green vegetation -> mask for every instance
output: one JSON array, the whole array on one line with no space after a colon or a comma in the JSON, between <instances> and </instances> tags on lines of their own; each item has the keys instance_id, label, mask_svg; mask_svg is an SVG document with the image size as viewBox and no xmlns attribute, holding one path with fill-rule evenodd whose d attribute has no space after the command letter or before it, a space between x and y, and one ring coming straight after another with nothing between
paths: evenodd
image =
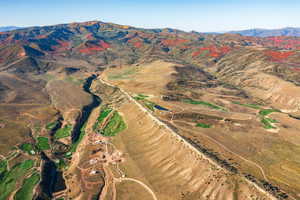
<instances>
[{"instance_id":1,"label":"green vegetation","mask_svg":"<svg viewBox=\"0 0 300 200\"><path fill-rule=\"evenodd\" d=\"M59 139L71 136L72 129L73 129L72 125L65 125L65 126L57 131L56 130L55 136L54 134L55 139Z\"/></svg>"},{"instance_id":2,"label":"green vegetation","mask_svg":"<svg viewBox=\"0 0 300 200\"><path fill-rule=\"evenodd\" d=\"M35 155L36 153L33 145L29 143L25 143L21 145L20 148L21 150L29 154L30 155Z\"/></svg>"},{"instance_id":3,"label":"green vegetation","mask_svg":"<svg viewBox=\"0 0 300 200\"><path fill-rule=\"evenodd\" d=\"M273 126L274 123L278 123L278 121L274 119L269 118L265 117L271 113L276 112L281 112L280 110L276 109L263 109L259 111L259 115L261 116L261 122L263 125L265 129L273 129L277 128Z\"/></svg>"},{"instance_id":4,"label":"green vegetation","mask_svg":"<svg viewBox=\"0 0 300 200\"><path fill-rule=\"evenodd\" d=\"M5 173L7 170L8 166L8 162L5 158L5 160L1 160L0 163L0 180L1 178L2 173Z\"/></svg>"},{"instance_id":5,"label":"green vegetation","mask_svg":"<svg viewBox=\"0 0 300 200\"><path fill-rule=\"evenodd\" d=\"M113 73L115 74L110 73L108 76L108 78L112 80L115 79L126 79L130 78L130 75L132 75L136 73L137 71L137 69L135 68L130 68L126 69L119 73Z\"/></svg>"},{"instance_id":6,"label":"green vegetation","mask_svg":"<svg viewBox=\"0 0 300 200\"><path fill-rule=\"evenodd\" d=\"M0 200L6 200L8 197L15 189L16 184L19 179L25 176L28 171L34 166L34 161L32 160L26 160L26 161L16 164L10 171L4 172L5 173L1 176L0 183Z\"/></svg>"},{"instance_id":7,"label":"green vegetation","mask_svg":"<svg viewBox=\"0 0 300 200\"><path fill-rule=\"evenodd\" d=\"M269 118L265 118L265 120L269 121L271 123L278 123L278 121L274 119Z\"/></svg>"},{"instance_id":8,"label":"green vegetation","mask_svg":"<svg viewBox=\"0 0 300 200\"><path fill-rule=\"evenodd\" d=\"M198 123L197 122L196 127L207 128L211 128L211 125L202 123Z\"/></svg>"},{"instance_id":9,"label":"green vegetation","mask_svg":"<svg viewBox=\"0 0 300 200\"><path fill-rule=\"evenodd\" d=\"M30 178L25 179L22 186L17 192L14 197L15 200L32 200L33 198L33 191L35 186L39 183L40 179L40 175L36 172L29 177Z\"/></svg>"},{"instance_id":10,"label":"green vegetation","mask_svg":"<svg viewBox=\"0 0 300 200\"><path fill-rule=\"evenodd\" d=\"M72 143L70 149L65 155L66 158L70 158L72 155L72 153L76 152L76 150L78 146L82 140L85 134L86 123L85 123L80 130L80 134L78 140L76 142Z\"/></svg>"},{"instance_id":11,"label":"green vegetation","mask_svg":"<svg viewBox=\"0 0 300 200\"><path fill-rule=\"evenodd\" d=\"M146 100L145 99L144 104L149 110L150 110L154 112L155 110L155 106L156 104L150 101Z\"/></svg>"},{"instance_id":12,"label":"green vegetation","mask_svg":"<svg viewBox=\"0 0 300 200\"><path fill-rule=\"evenodd\" d=\"M208 103L210 102L201 101L197 101L190 99L184 99L183 102L196 105L202 105L213 109L226 111L226 109L220 106L214 104Z\"/></svg>"},{"instance_id":13,"label":"green vegetation","mask_svg":"<svg viewBox=\"0 0 300 200\"><path fill-rule=\"evenodd\" d=\"M269 129L275 129L275 127L273 126L271 121L269 121L273 119L266 118L262 118L261 120L262 124L263 122L264 128Z\"/></svg>"},{"instance_id":14,"label":"green vegetation","mask_svg":"<svg viewBox=\"0 0 300 200\"><path fill-rule=\"evenodd\" d=\"M65 159L60 159L55 161L56 166L59 170L63 170L67 168L67 165L65 161L63 160Z\"/></svg>"},{"instance_id":15,"label":"green vegetation","mask_svg":"<svg viewBox=\"0 0 300 200\"><path fill-rule=\"evenodd\" d=\"M149 96L141 94L137 94L139 95L133 97L134 99L139 101L140 100L144 100L149 97Z\"/></svg>"},{"instance_id":16,"label":"green vegetation","mask_svg":"<svg viewBox=\"0 0 300 200\"><path fill-rule=\"evenodd\" d=\"M247 107L255 109L261 109L260 105L254 104L243 104L239 102L232 102L232 103Z\"/></svg>"},{"instance_id":17,"label":"green vegetation","mask_svg":"<svg viewBox=\"0 0 300 200\"><path fill-rule=\"evenodd\" d=\"M107 136L113 136L117 135L117 134L125 129L126 129L126 125L122 118L119 114L119 113L115 111L109 121L105 127L101 132L102 135Z\"/></svg>"},{"instance_id":18,"label":"green vegetation","mask_svg":"<svg viewBox=\"0 0 300 200\"><path fill-rule=\"evenodd\" d=\"M37 139L37 143L36 145L38 149L42 151L45 150L49 150L51 148L49 144L49 139L46 137L38 137Z\"/></svg>"},{"instance_id":19,"label":"green vegetation","mask_svg":"<svg viewBox=\"0 0 300 200\"><path fill-rule=\"evenodd\" d=\"M262 109L264 110L260 110L259 114L262 116L266 116L273 112L282 112L280 110L276 109Z\"/></svg>"},{"instance_id":20,"label":"green vegetation","mask_svg":"<svg viewBox=\"0 0 300 200\"><path fill-rule=\"evenodd\" d=\"M106 107L102 109L98 118L97 119L96 123L93 125L93 130L96 131L99 126L107 116L111 113L112 109L107 107Z\"/></svg>"},{"instance_id":21,"label":"green vegetation","mask_svg":"<svg viewBox=\"0 0 300 200\"><path fill-rule=\"evenodd\" d=\"M49 130L53 130L51 129L55 128L58 123L58 121L53 121L55 122L51 122L46 125L46 129Z\"/></svg>"}]
</instances>

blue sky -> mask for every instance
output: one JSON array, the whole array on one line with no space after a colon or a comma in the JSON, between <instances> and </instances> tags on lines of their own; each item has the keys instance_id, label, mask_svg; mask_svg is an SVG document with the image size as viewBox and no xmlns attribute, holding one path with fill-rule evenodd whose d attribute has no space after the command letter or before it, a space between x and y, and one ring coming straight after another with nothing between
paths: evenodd
<instances>
[{"instance_id":1,"label":"blue sky","mask_svg":"<svg viewBox=\"0 0 300 200\"><path fill-rule=\"evenodd\" d=\"M43 0L0 0L0 26L6 26L10 25L21 26L48 25L63 23L97 20L148 28L162 28L167 27L176 28L188 31L194 30L203 32L236 30L252 28L270 28L293 27L300 27L300 0L254 0L250 1L246 0L151 0L147 1L143 0Z\"/></svg>"}]
</instances>

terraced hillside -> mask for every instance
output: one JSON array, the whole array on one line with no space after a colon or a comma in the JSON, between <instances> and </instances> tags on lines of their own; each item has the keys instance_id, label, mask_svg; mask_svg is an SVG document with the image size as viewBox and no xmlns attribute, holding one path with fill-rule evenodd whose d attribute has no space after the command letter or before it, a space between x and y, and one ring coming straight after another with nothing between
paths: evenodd
<instances>
[{"instance_id":1,"label":"terraced hillside","mask_svg":"<svg viewBox=\"0 0 300 200\"><path fill-rule=\"evenodd\" d=\"M144 29L96 21L20 29L8 32L0 32L0 188L6 188L5 192L0 192L0 199L167 199L289 199L299 199L300 149L299 122L300 110L300 38L280 36L260 38L229 34L205 34L169 29Z\"/></svg>"}]
</instances>

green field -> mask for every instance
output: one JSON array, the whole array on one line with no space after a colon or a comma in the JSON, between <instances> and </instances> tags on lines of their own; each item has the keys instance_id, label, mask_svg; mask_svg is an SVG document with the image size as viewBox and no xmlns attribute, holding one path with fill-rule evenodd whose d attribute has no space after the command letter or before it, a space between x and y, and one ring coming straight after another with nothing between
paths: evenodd
<instances>
[{"instance_id":1,"label":"green field","mask_svg":"<svg viewBox=\"0 0 300 200\"><path fill-rule=\"evenodd\" d=\"M1 174L7 171L8 163L8 161L6 160L1 160L0 163L0 176L1 178Z\"/></svg>"},{"instance_id":2,"label":"green field","mask_svg":"<svg viewBox=\"0 0 300 200\"><path fill-rule=\"evenodd\" d=\"M49 144L49 139L46 137L39 137L38 136L36 145L38 149L42 151L45 150L49 150L51 148Z\"/></svg>"},{"instance_id":3,"label":"green field","mask_svg":"<svg viewBox=\"0 0 300 200\"><path fill-rule=\"evenodd\" d=\"M32 200L33 198L33 191L35 186L39 183L40 179L40 175L36 172L33 174L28 178L23 181L23 185L22 186L17 192L14 197L15 200Z\"/></svg>"},{"instance_id":4,"label":"green field","mask_svg":"<svg viewBox=\"0 0 300 200\"><path fill-rule=\"evenodd\" d=\"M260 110L259 114L262 116L266 116L270 114L270 113L277 112L282 112L280 110L276 109L263 109L261 110Z\"/></svg>"},{"instance_id":5,"label":"green field","mask_svg":"<svg viewBox=\"0 0 300 200\"><path fill-rule=\"evenodd\" d=\"M112 109L107 107L106 107L102 109L98 118L97 119L96 123L93 125L93 130L96 131L97 129L106 117L111 113Z\"/></svg>"},{"instance_id":6,"label":"green field","mask_svg":"<svg viewBox=\"0 0 300 200\"><path fill-rule=\"evenodd\" d=\"M280 110L276 109L263 109L259 111L259 115L261 116L261 123L262 123L264 128L267 129L273 129L277 128L273 126L274 123L278 123L278 121L277 120L266 117L268 115L274 112L281 112Z\"/></svg>"},{"instance_id":7,"label":"green field","mask_svg":"<svg viewBox=\"0 0 300 200\"><path fill-rule=\"evenodd\" d=\"M65 170L67 167L67 165L65 161L63 160L65 159L59 159L55 161L55 163L56 167L60 170Z\"/></svg>"},{"instance_id":8,"label":"green field","mask_svg":"<svg viewBox=\"0 0 300 200\"><path fill-rule=\"evenodd\" d=\"M49 130L53 130L51 129L55 128L58 123L57 121L53 121L55 122L51 122L46 125L46 129Z\"/></svg>"},{"instance_id":9,"label":"green field","mask_svg":"<svg viewBox=\"0 0 300 200\"><path fill-rule=\"evenodd\" d=\"M146 107L150 110L154 112L155 110L155 106L156 104L148 100L146 100L143 102Z\"/></svg>"},{"instance_id":10,"label":"green field","mask_svg":"<svg viewBox=\"0 0 300 200\"><path fill-rule=\"evenodd\" d=\"M211 128L211 125L202 123L198 123L197 122L196 127L207 128Z\"/></svg>"},{"instance_id":11,"label":"green field","mask_svg":"<svg viewBox=\"0 0 300 200\"><path fill-rule=\"evenodd\" d=\"M275 127L271 124L274 122L270 122L274 119L267 118L263 118L262 117L261 122L264 126L265 129L275 129Z\"/></svg>"},{"instance_id":12,"label":"green field","mask_svg":"<svg viewBox=\"0 0 300 200\"><path fill-rule=\"evenodd\" d=\"M117 134L125 129L126 129L126 125L122 118L119 114L119 113L115 111L109 121L105 127L101 132L102 135L107 136L113 136L117 135Z\"/></svg>"},{"instance_id":13,"label":"green field","mask_svg":"<svg viewBox=\"0 0 300 200\"><path fill-rule=\"evenodd\" d=\"M21 150L29 154L30 155L35 155L36 153L36 152L33 145L29 143L25 143L21 145L20 148Z\"/></svg>"},{"instance_id":14,"label":"green field","mask_svg":"<svg viewBox=\"0 0 300 200\"><path fill-rule=\"evenodd\" d=\"M19 163L12 167L12 169L3 173L1 176L0 183L0 200L7 200L7 199L11 193L15 190L16 184L19 179L25 176L28 171L34 166L34 161L32 160L26 160L25 162Z\"/></svg>"},{"instance_id":15,"label":"green field","mask_svg":"<svg viewBox=\"0 0 300 200\"><path fill-rule=\"evenodd\" d=\"M150 96L148 96L143 94L139 94L133 97L135 100L144 100Z\"/></svg>"},{"instance_id":16,"label":"green field","mask_svg":"<svg viewBox=\"0 0 300 200\"><path fill-rule=\"evenodd\" d=\"M56 130L55 136L54 134L55 139L59 139L71 136L72 129L73 129L72 125L65 125L65 126L57 131Z\"/></svg>"},{"instance_id":17,"label":"green field","mask_svg":"<svg viewBox=\"0 0 300 200\"><path fill-rule=\"evenodd\" d=\"M243 106L255 109L261 109L260 105L254 104L243 104L239 102L232 102L232 103Z\"/></svg>"},{"instance_id":18,"label":"green field","mask_svg":"<svg viewBox=\"0 0 300 200\"><path fill-rule=\"evenodd\" d=\"M202 101L197 101L190 99L184 99L183 102L186 103L197 105L202 105L213 109L226 111L226 109L222 107L208 102Z\"/></svg>"},{"instance_id":19,"label":"green field","mask_svg":"<svg viewBox=\"0 0 300 200\"><path fill-rule=\"evenodd\" d=\"M70 158L72 155L72 153L76 152L76 150L78 146L82 140L84 138L85 134L86 123L85 123L80 130L80 134L78 140L76 142L72 143L70 149L65 155L66 158Z\"/></svg>"}]
</instances>

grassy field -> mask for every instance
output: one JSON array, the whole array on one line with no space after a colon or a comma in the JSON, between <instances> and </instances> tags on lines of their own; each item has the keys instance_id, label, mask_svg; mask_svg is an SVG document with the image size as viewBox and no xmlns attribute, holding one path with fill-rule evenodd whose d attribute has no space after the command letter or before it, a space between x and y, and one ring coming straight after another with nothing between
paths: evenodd
<instances>
[{"instance_id":1,"label":"grassy field","mask_svg":"<svg viewBox=\"0 0 300 200\"><path fill-rule=\"evenodd\" d=\"M17 192L14 197L15 200L32 200L33 198L33 190L35 186L39 183L40 179L40 175L36 172L29 177L30 178L25 179L22 186Z\"/></svg>"},{"instance_id":2,"label":"grassy field","mask_svg":"<svg viewBox=\"0 0 300 200\"><path fill-rule=\"evenodd\" d=\"M261 110L260 110L259 114L262 116L266 116L270 114L270 113L277 112L282 112L280 110L276 109L263 109Z\"/></svg>"},{"instance_id":3,"label":"grassy field","mask_svg":"<svg viewBox=\"0 0 300 200\"><path fill-rule=\"evenodd\" d=\"M72 129L73 129L72 125L65 125L65 126L57 131L54 136L56 138L54 139L59 139L71 136Z\"/></svg>"},{"instance_id":4,"label":"grassy field","mask_svg":"<svg viewBox=\"0 0 300 200\"><path fill-rule=\"evenodd\" d=\"M0 178L3 172L4 173L6 170L7 172L8 162L7 160L1 160L0 163Z\"/></svg>"},{"instance_id":5,"label":"grassy field","mask_svg":"<svg viewBox=\"0 0 300 200\"><path fill-rule=\"evenodd\" d=\"M239 102L232 102L232 103L243 106L255 109L261 109L260 105L254 104L243 104Z\"/></svg>"},{"instance_id":6,"label":"grassy field","mask_svg":"<svg viewBox=\"0 0 300 200\"><path fill-rule=\"evenodd\" d=\"M28 171L34 166L34 161L32 160L27 160L23 162L17 164L10 170L3 173L5 174L2 174L2 178L0 180L0 200L7 200L8 197L15 189L16 184L19 179L25 176Z\"/></svg>"},{"instance_id":7,"label":"grassy field","mask_svg":"<svg viewBox=\"0 0 300 200\"><path fill-rule=\"evenodd\" d=\"M51 148L49 143L49 139L46 137L39 137L38 136L36 145L38 149L42 151L45 150L49 150Z\"/></svg>"},{"instance_id":8,"label":"grassy field","mask_svg":"<svg viewBox=\"0 0 300 200\"><path fill-rule=\"evenodd\" d=\"M143 102L146 107L150 110L154 112L155 110L155 106L156 104L150 101L146 100Z\"/></svg>"},{"instance_id":9,"label":"grassy field","mask_svg":"<svg viewBox=\"0 0 300 200\"><path fill-rule=\"evenodd\" d=\"M183 102L186 103L197 105L202 105L213 109L226 111L226 109L222 107L208 102L202 101L197 101L190 99L184 99Z\"/></svg>"},{"instance_id":10,"label":"grassy field","mask_svg":"<svg viewBox=\"0 0 300 200\"><path fill-rule=\"evenodd\" d=\"M277 128L272 124L279 122L277 120L266 117L268 115L274 112L281 112L280 110L274 109L263 109L259 111L259 114L261 118L261 123L262 123L264 128L267 129L273 129Z\"/></svg>"},{"instance_id":11,"label":"grassy field","mask_svg":"<svg viewBox=\"0 0 300 200\"><path fill-rule=\"evenodd\" d=\"M106 107L102 109L98 118L97 119L96 123L93 125L93 130L96 131L99 126L107 116L111 113L112 109L107 107Z\"/></svg>"},{"instance_id":12,"label":"grassy field","mask_svg":"<svg viewBox=\"0 0 300 200\"><path fill-rule=\"evenodd\" d=\"M52 122L51 122L46 125L46 129L49 130L51 130L59 123L56 121Z\"/></svg>"},{"instance_id":13,"label":"grassy field","mask_svg":"<svg viewBox=\"0 0 300 200\"><path fill-rule=\"evenodd\" d=\"M30 155L35 155L36 153L36 152L33 145L29 143L25 143L21 145L20 148L21 150L29 154Z\"/></svg>"},{"instance_id":14,"label":"grassy field","mask_svg":"<svg viewBox=\"0 0 300 200\"><path fill-rule=\"evenodd\" d=\"M149 97L149 96L141 94L139 94L133 97L134 99L139 101L140 100L144 100Z\"/></svg>"},{"instance_id":15,"label":"grassy field","mask_svg":"<svg viewBox=\"0 0 300 200\"><path fill-rule=\"evenodd\" d=\"M105 136L113 136L117 135L117 134L125 129L126 129L126 125L122 118L119 114L119 113L115 111L110 119L110 120L103 130L102 130L101 134Z\"/></svg>"},{"instance_id":16,"label":"grassy field","mask_svg":"<svg viewBox=\"0 0 300 200\"><path fill-rule=\"evenodd\" d=\"M80 134L78 140L76 142L72 143L70 149L65 155L65 157L69 158L70 157L72 156L72 153L76 152L76 150L78 146L82 140L84 138L85 134L86 123L85 123L80 130Z\"/></svg>"},{"instance_id":17,"label":"grassy field","mask_svg":"<svg viewBox=\"0 0 300 200\"><path fill-rule=\"evenodd\" d=\"M198 123L197 122L196 127L207 128L211 128L211 125L203 123Z\"/></svg>"}]
</instances>

